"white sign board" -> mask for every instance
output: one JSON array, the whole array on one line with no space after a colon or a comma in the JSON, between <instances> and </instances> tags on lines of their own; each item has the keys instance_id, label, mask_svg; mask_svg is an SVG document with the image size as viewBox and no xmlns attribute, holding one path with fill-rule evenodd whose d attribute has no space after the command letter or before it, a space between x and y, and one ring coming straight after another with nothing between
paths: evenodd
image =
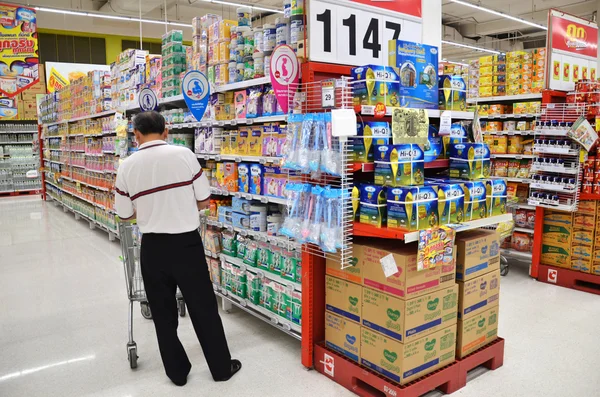
<instances>
[{"instance_id":1,"label":"white sign board","mask_svg":"<svg viewBox=\"0 0 600 397\"><path fill-rule=\"evenodd\" d=\"M309 7L309 20L308 24L309 60L314 61L352 65L388 65L388 40L403 40L421 43L422 33L421 19L389 10L347 1L335 0L310 0Z\"/></svg>"}]
</instances>

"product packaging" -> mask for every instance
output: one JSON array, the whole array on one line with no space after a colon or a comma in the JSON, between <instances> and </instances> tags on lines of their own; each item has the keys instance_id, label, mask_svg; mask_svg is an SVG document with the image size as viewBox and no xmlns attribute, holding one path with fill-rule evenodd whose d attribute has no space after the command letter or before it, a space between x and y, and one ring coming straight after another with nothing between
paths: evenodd
<instances>
[{"instance_id":1,"label":"product packaging","mask_svg":"<svg viewBox=\"0 0 600 397\"><path fill-rule=\"evenodd\" d=\"M411 231L425 229L434 227L439 224L438 205L438 191L437 186L431 186L415 187L405 186L405 187L387 188L387 224L389 228L399 228Z\"/></svg>"},{"instance_id":2,"label":"product packaging","mask_svg":"<svg viewBox=\"0 0 600 397\"><path fill-rule=\"evenodd\" d=\"M455 178L459 178L473 180L485 178L489 177L491 169L490 158L490 150L488 145L480 143L460 143L458 144L451 144L449 153L450 161L450 177Z\"/></svg>"},{"instance_id":3,"label":"product packaging","mask_svg":"<svg viewBox=\"0 0 600 397\"><path fill-rule=\"evenodd\" d=\"M387 218L386 214L387 210L386 203L386 188L382 186L362 184L359 186L360 192L360 213L359 218L361 223L369 224L378 227L385 226Z\"/></svg>"},{"instance_id":4,"label":"product packaging","mask_svg":"<svg viewBox=\"0 0 600 397\"><path fill-rule=\"evenodd\" d=\"M399 186L422 185L424 181L424 154L419 145L413 144L400 144L398 145L384 145L375 147L375 174L374 176L375 184L395 187Z\"/></svg>"},{"instance_id":5,"label":"product packaging","mask_svg":"<svg viewBox=\"0 0 600 397\"><path fill-rule=\"evenodd\" d=\"M395 107L400 105L399 96L399 90L400 82L399 71L397 68L377 65L365 65L367 66L356 67L351 70L351 75L353 82L353 105L375 105L382 103L387 106ZM413 85L416 78L416 69L413 75ZM435 103L437 107L437 95ZM437 79L437 70L435 78Z\"/></svg>"}]
</instances>

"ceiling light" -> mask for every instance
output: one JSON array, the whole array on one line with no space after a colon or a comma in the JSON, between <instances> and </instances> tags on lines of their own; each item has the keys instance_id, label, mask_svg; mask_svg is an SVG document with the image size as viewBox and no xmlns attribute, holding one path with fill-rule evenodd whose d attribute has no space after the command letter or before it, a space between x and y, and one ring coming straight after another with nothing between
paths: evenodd
<instances>
[{"instance_id":1,"label":"ceiling light","mask_svg":"<svg viewBox=\"0 0 600 397\"><path fill-rule=\"evenodd\" d=\"M282 10L267 8L252 5L225 1L217 0L202 0L202 1L215 4L219 4L224 5L236 7L247 7L254 10L258 10L270 12L283 14Z\"/></svg>"},{"instance_id":2,"label":"ceiling light","mask_svg":"<svg viewBox=\"0 0 600 397\"><path fill-rule=\"evenodd\" d=\"M459 62L450 61L446 60L447 61L443 61L446 63L458 65L463 66L469 66L469 65L465 63Z\"/></svg>"},{"instance_id":3,"label":"ceiling light","mask_svg":"<svg viewBox=\"0 0 600 397\"><path fill-rule=\"evenodd\" d=\"M479 51L486 52L494 54L502 54L500 51L492 50L485 48L478 47L464 44L460 43L450 42L451 41L442 40L441 42L444 44L453 45L459 47L471 49Z\"/></svg>"},{"instance_id":4,"label":"ceiling light","mask_svg":"<svg viewBox=\"0 0 600 397\"><path fill-rule=\"evenodd\" d=\"M33 7L38 11L54 13L69 15L82 16L113 20L118 20L132 22L138 22L163 25L167 24L177 26L188 27L192 27L192 25L183 23L175 22L168 22L156 20L143 19L132 17L120 16L105 14L85 12L65 10L51 8L41 7Z\"/></svg>"},{"instance_id":5,"label":"ceiling light","mask_svg":"<svg viewBox=\"0 0 600 397\"><path fill-rule=\"evenodd\" d=\"M544 26L524 19L510 15L505 13L487 8L461 0L450 0L452 2L476 9L499 16L512 20L525 24L545 30L548 30L548 28Z\"/></svg>"}]
</instances>

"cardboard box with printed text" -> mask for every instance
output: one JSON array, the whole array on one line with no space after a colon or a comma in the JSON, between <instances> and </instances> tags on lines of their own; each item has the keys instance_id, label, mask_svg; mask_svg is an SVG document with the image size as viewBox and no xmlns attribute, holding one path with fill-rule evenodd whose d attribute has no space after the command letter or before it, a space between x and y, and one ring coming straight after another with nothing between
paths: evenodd
<instances>
[{"instance_id":1,"label":"cardboard box with printed text","mask_svg":"<svg viewBox=\"0 0 600 397\"><path fill-rule=\"evenodd\" d=\"M499 306L494 306L476 315L463 320L458 320L457 339L457 348L456 352L458 358L462 358L476 350L488 344L497 338L498 330L498 322Z\"/></svg>"},{"instance_id":2,"label":"cardboard box with printed text","mask_svg":"<svg viewBox=\"0 0 600 397\"><path fill-rule=\"evenodd\" d=\"M326 276L326 309L329 311L360 324L361 320L362 306L362 286L343 279L339 279L335 277Z\"/></svg>"},{"instance_id":3,"label":"cardboard box with printed text","mask_svg":"<svg viewBox=\"0 0 600 397\"><path fill-rule=\"evenodd\" d=\"M457 235L456 242L457 246L456 277L458 281L464 281L472 279L482 274L499 269L500 261L500 244L498 234L494 231L481 230L471 232L461 233Z\"/></svg>"},{"instance_id":4,"label":"cardboard box with printed text","mask_svg":"<svg viewBox=\"0 0 600 397\"><path fill-rule=\"evenodd\" d=\"M361 328L359 324L328 312L325 312L325 338L326 346L331 349L359 363L360 356L361 335Z\"/></svg>"},{"instance_id":5,"label":"cardboard box with printed text","mask_svg":"<svg viewBox=\"0 0 600 397\"><path fill-rule=\"evenodd\" d=\"M459 289L459 306L458 319L465 319L473 316L486 310L490 307L499 305L500 275L500 271L497 270L467 281L458 281Z\"/></svg>"}]
</instances>

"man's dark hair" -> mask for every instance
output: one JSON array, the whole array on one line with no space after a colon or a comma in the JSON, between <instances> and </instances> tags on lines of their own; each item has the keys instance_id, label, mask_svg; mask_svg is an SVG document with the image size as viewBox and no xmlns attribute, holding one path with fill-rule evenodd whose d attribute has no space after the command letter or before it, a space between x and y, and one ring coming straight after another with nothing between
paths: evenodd
<instances>
[{"instance_id":1,"label":"man's dark hair","mask_svg":"<svg viewBox=\"0 0 600 397\"><path fill-rule=\"evenodd\" d=\"M143 135L147 135L155 133L162 134L165 129L165 120L163 116L159 113L155 111L148 111L137 114L133 119L133 125L134 129L139 131Z\"/></svg>"}]
</instances>

